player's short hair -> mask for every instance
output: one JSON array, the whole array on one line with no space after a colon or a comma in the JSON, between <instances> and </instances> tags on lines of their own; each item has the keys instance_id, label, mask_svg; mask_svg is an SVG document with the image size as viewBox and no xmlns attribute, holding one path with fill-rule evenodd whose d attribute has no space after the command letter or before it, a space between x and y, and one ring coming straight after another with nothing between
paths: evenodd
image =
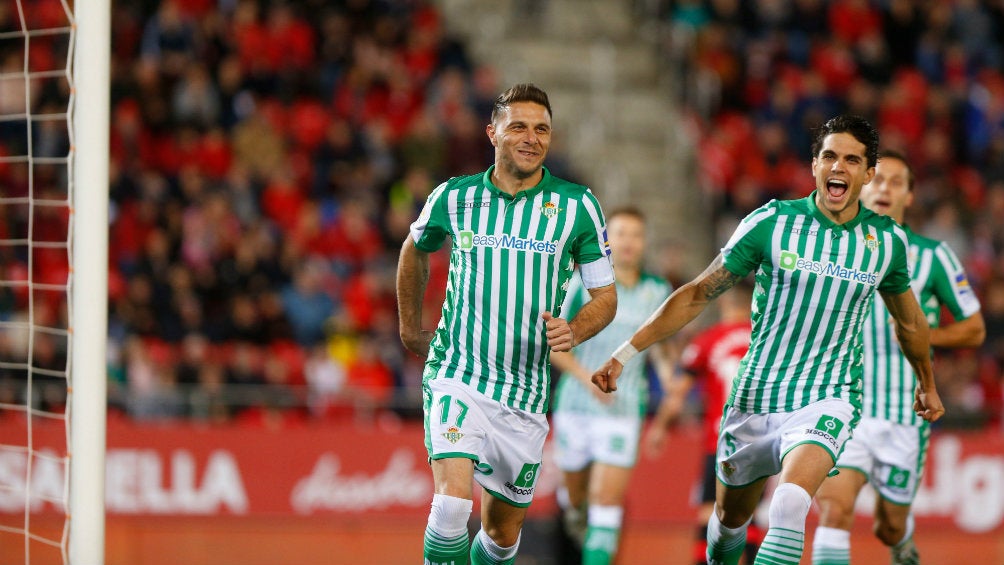
<instances>
[{"instance_id":1,"label":"player's short hair","mask_svg":"<svg viewBox=\"0 0 1004 565\"><path fill-rule=\"evenodd\" d=\"M913 192L915 181L915 177L914 172L909 162L906 158L904 154L898 151L890 149L884 149L879 154L878 160L887 159L885 158L895 159L903 163L907 170L908 189Z\"/></svg>"},{"instance_id":2,"label":"player's short hair","mask_svg":"<svg viewBox=\"0 0 1004 565\"><path fill-rule=\"evenodd\" d=\"M613 209L606 214L606 218L607 224L616 217L621 216L625 216L634 217L643 223L647 222L644 214L639 207L628 205L630 206L622 206Z\"/></svg>"},{"instance_id":3,"label":"player's short hair","mask_svg":"<svg viewBox=\"0 0 1004 565\"><path fill-rule=\"evenodd\" d=\"M824 139L829 135L837 133L848 133L865 146L865 155L868 167L874 167L878 159L879 135L875 127L865 119L856 115L844 114L830 119L817 129L812 146L813 157L817 157L822 148Z\"/></svg>"},{"instance_id":4,"label":"player's short hair","mask_svg":"<svg viewBox=\"0 0 1004 565\"><path fill-rule=\"evenodd\" d=\"M513 86L498 96L494 103L491 118L492 123L499 119L509 106L515 103L522 102L531 102L536 103L546 108L548 115L553 117L553 114L547 93L533 84L529 83L521 83Z\"/></svg>"}]
</instances>

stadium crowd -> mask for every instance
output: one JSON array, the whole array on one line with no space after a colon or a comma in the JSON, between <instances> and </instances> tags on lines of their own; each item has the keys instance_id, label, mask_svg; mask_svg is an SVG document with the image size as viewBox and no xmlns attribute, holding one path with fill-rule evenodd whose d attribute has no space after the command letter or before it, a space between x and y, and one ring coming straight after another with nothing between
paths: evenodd
<instances>
[{"instance_id":1,"label":"stadium crowd","mask_svg":"<svg viewBox=\"0 0 1004 565\"><path fill-rule=\"evenodd\" d=\"M421 360L405 353L398 339L393 277L400 243L435 182L484 169L492 154L483 131L493 98L502 88L493 69L469 60L463 43L451 37L434 2L423 0L147 0L113 3L112 65L109 367L112 407L137 419L188 417L210 422L369 418L377 414L420 415ZM748 212L770 198L804 195L810 178L806 167L811 128L837 112L861 113L879 126L884 145L905 151L917 172L917 198L909 223L920 233L948 241L963 259L984 308L988 335L981 351L938 356L939 388L957 425L1001 425L1004 344L1004 10L993 2L794 1L683 0L659 2L648 15L664 24L666 70L691 127L702 188L712 201L719 240ZM65 278L65 252L33 253L34 280ZM65 367L65 350L39 333L33 346L34 367ZM442 301L446 258L435 254L425 312L435 317ZM68 141L34 124L34 155L65 153ZM26 294L0 286L0 317L25 316ZM0 187L27 195L27 168L0 164ZM27 277L27 253L0 250L4 279ZM18 154L24 130L0 122L0 154ZM33 41L31 65L65 56L58 41ZM0 223L12 232L29 221L21 207L3 207ZM58 0L40 0L30 17L39 28L60 7ZM45 222L34 221L36 242L67 219L52 211ZM56 98L31 88L32 112L50 111ZM19 73L23 55L14 48L0 60L4 73ZM12 394L18 371L0 368L0 394ZM0 6L0 31L18 30L18 14ZM8 336L0 340L0 358L16 358L19 350ZM36 300L36 323L63 315ZM33 179L36 197L44 194L47 178L39 168ZM18 102L3 94L0 112L12 113Z\"/></svg>"}]
</instances>

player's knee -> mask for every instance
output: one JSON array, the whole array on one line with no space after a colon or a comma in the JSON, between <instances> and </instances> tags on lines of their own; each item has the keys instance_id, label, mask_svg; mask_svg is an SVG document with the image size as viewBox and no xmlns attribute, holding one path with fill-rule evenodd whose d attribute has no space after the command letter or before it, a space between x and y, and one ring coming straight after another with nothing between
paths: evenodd
<instances>
[{"instance_id":1,"label":"player's knee","mask_svg":"<svg viewBox=\"0 0 1004 565\"><path fill-rule=\"evenodd\" d=\"M444 537L454 537L467 531L467 524L473 505L473 501L466 499L440 494L434 494L428 524L429 529Z\"/></svg>"},{"instance_id":2,"label":"player's knee","mask_svg":"<svg viewBox=\"0 0 1004 565\"><path fill-rule=\"evenodd\" d=\"M848 529L853 525L854 507L853 499L849 502L838 496L833 496L827 493L820 492L815 496L815 501L819 509L820 519L820 526L844 529Z\"/></svg>"},{"instance_id":3,"label":"player's knee","mask_svg":"<svg viewBox=\"0 0 1004 565\"><path fill-rule=\"evenodd\" d=\"M770 526L789 529L797 531L804 531L805 522L811 502L811 497L805 489L793 483L783 483L774 490L768 513Z\"/></svg>"},{"instance_id":4,"label":"player's knee","mask_svg":"<svg viewBox=\"0 0 1004 565\"><path fill-rule=\"evenodd\" d=\"M515 527L507 526L506 527L494 526L490 527L482 526L482 531L486 537L492 541L498 548L505 549L513 547L520 542L521 524Z\"/></svg>"},{"instance_id":5,"label":"player's knee","mask_svg":"<svg viewBox=\"0 0 1004 565\"><path fill-rule=\"evenodd\" d=\"M883 519L880 515L874 522L873 530L876 537L885 545L890 547L899 543L903 538L906 532L906 525L897 523L888 519Z\"/></svg>"}]
</instances>

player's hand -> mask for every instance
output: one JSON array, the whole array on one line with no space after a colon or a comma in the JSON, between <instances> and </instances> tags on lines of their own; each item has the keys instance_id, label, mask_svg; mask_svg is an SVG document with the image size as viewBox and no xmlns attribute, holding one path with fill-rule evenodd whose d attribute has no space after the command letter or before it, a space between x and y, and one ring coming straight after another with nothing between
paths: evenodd
<instances>
[{"instance_id":1,"label":"player's hand","mask_svg":"<svg viewBox=\"0 0 1004 565\"><path fill-rule=\"evenodd\" d=\"M545 323L547 343L552 352L570 351L574 343L574 337L570 326L566 320L562 318L554 318L550 311L544 311L541 316Z\"/></svg>"},{"instance_id":2,"label":"player's hand","mask_svg":"<svg viewBox=\"0 0 1004 565\"><path fill-rule=\"evenodd\" d=\"M598 370L592 376L592 381L602 392L609 393L617 390L616 381L623 369L623 365L615 359L611 358Z\"/></svg>"},{"instance_id":3,"label":"player's hand","mask_svg":"<svg viewBox=\"0 0 1004 565\"><path fill-rule=\"evenodd\" d=\"M934 388L928 391L922 391L919 385L915 388L915 400L913 408L916 414L929 422L933 422L937 420L944 414L945 410L938 393Z\"/></svg>"},{"instance_id":4,"label":"player's hand","mask_svg":"<svg viewBox=\"0 0 1004 565\"><path fill-rule=\"evenodd\" d=\"M613 404L615 398L607 394L592 384L592 375L588 373L588 369L583 368L582 374L576 372L575 377L583 383L590 392L593 398L605 405Z\"/></svg>"}]
</instances>

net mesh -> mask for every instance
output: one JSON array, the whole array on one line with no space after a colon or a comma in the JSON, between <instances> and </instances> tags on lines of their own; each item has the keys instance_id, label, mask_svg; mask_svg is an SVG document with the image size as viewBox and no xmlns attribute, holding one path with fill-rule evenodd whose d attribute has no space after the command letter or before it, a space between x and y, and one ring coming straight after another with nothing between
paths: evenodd
<instances>
[{"instance_id":1,"label":"net mesh","mask_svg":"<svg viewBox=\"0 0 1004 565\"><path fill-rule=\"evenodd\" d=\"M73 99L72 54L75 36L72 5L64 0L0 0L0 547L6 563L66 563L69 522L68 500L70 360L72 305L70 300L72 211Z\"/></svg>"}]
</instances>

